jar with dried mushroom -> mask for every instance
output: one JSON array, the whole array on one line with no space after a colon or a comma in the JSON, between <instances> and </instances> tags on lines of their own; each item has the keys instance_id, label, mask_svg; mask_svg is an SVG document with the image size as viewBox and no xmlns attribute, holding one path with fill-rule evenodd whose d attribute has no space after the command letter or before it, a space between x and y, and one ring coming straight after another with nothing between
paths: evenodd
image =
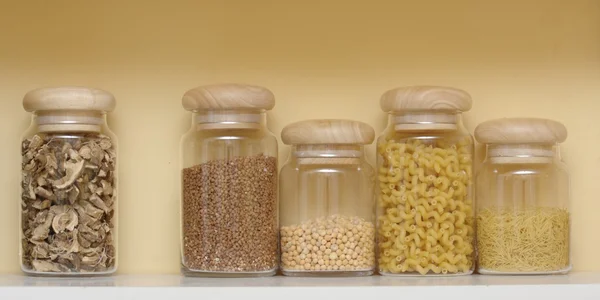
<instances>
[{"instance_id":1,"label":"jar with dried mushroom","mask_svg":"<svg viewBox=\"0 0 600 300\"><path fill-rule=\"evenodd\" d=\"M361 122L346 120L309 120L290 124L282 130L282 141L291 146L291 156L281 171L280 186L281 207L280 212L280 229L281 269L284 275L293 276L367 276L372 274L375 268L375 226L373 198L374 170L365 160L364 146L373 142L375 133L370 126Z\"/></svg>"},{"instance_id":2,"label":"jar with dried mushroom","mask_svg":"<svg viewBox=\"0 0 600 300\"><path fill-rule=\"evenodd\" d=\"M21 241L20 254L22 270L29 275L65 276L106 275L114 273L117 268L117 214L117 164L116 137L107 127L106 114L115 108L115 99L110 93L101 90L79 87L57 87L36 89L26 94L23 100L24 109L33 114L31 126L24 135L21 147L22 156L21 231Z\"/></svg>"},{"instance_id":3,"label":"jar with dried mushroom","mask_svg":"<svg viewBox=\"0 0 600 300\"><path fill-rule=\"evenodd\" d=\"M183 274L189 276L230 277L250 277L275 275L278 265L277 141L266 125L266 111L272 109L275 103L273 94L267 88L237 84L222 84L195 88L185 93L182 100L183 108L193 112L191 129L182 137L181 148L182 161L181 230L181 269Z\"/></svg>"},{"instance_id":4,"label":"jar with dried mushroom","mask_svg":"<svg viewBox=\"0 0 600 300\"><path fill-rule=\"evenodd\" d=\"M475 257L475 245L473 191L473 139L462 123L462 112L468 111L472 104L470 94L456 88L428 86L414 86L394 89L387 92L381 98L381 109L389 114L388 126L377 141L378 181L377 185L378 241L378 260L379 272L383 275L424 275L428 276L445 275L464 275L473 273Z\"/></svg>"}]
</instances>

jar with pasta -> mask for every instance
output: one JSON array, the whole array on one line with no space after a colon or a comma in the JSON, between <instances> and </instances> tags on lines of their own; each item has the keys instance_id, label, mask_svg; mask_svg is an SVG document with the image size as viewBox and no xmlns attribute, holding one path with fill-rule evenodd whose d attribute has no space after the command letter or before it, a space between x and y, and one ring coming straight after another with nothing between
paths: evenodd
<instances>
[{"instance_id":1,"label":"jar with pasta","mask_svg":"<svg viewBox=\"0 0 600 300\"><path fill-rule=\"evenodd\" d=\"M282 141L291 147L291 153L288 161L282 168L280 178L280 228L281 270L284 275L293 276L367 276L373 274L375 267L375 232L373 196L374 172L372 167L365 161L364 146L374 141L374 130L365 123L347 120L309 120L290 124L282 130Z\"/></svg>"},{"instance_id":2,"label":"jar with pasta","mask_svg":"<svg viewBox=\"0 0 600 300\"><path fill-rule=\"evenodd\" d=\"M571 268L570 249L569 176L566 166L561 160L559 144L566 140L567 131L564 125L552 120L529 118L509 118L488 121L481 124L475 129L475 136L478 142L486 145L486 158L476 178L477 190L477 226L478 272L482 274L566 274Z\"/></svg>"},{"instance_id":3,"label":"jar with pasta","mask_svg":"<svg viewBox=\"0 0 600 300\"><path fill-rule=\"evenodd\" d=\"M473 139L462 123L461 114L471 108L471 96L464 91L455 88L428 86L414 86L398 88L388 91L381 98L381 109L389 114L388 126L377 141L377 156L378 172L376 189L377 207L378 268L381 275L464 275L473 273L475 256L474 242L475 238L472 184L473 166Z\"/></svg>"}]
</instances>

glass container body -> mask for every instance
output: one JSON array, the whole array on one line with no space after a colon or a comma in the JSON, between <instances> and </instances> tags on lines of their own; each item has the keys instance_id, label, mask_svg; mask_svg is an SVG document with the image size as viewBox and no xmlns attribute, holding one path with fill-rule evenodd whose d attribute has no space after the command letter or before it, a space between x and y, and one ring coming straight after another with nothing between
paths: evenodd
<instances>
[{"instance_id":1,"label":"glass container body","mask_svg":"<svg viewBox=\"0 0 600 300\"><path fill-rule=\"evenodd\" d=\"M557 148L528 145L516 145L508 149L517 149L516 153L508 156L495 156L489 154L496 152L496 147L488 146L488 154L477 176L477 196L478 272L482 274L565 274L571 269L570 251L569 176L565 164L560 160Z\"/></svg>"},{"instance_id":2,"label":"glass container body","mask_svg":"<svg viewBox=\"0 0 600 300\"><path fill-rule=\"evenodd\" d=\"M453 121L448 123L425 122L421 123L406 123L402 120L422 120L421 116L390 114L389 126L378 140L377 150L378 174L376 187L378 223L377 235L379 272L383 275L469 275L474 271L475 251L474 213L472 181L473 171L473 139L461 122L460 114L452 114L426 115L427 119Z\"/></svg>"},{"instance_id":3,"label":"glass container body","mask_svg":"<svg viewBox=\"0 0 600 300\"><path fill-rule=\"evenodd\" d=\"M117 268L117 222L118 218L117 211L118 172L117 163L117 137L109 130L104 113L98 112L66 111L45 111L34 114L31 126L23 136L21 148L22 158L22 169L20 219L20 258L22 271L28 275L39 276L94 276L113 274Z\"/></svg>"},{"instance_id":4,"label":"glass container body","mask_svg":"<svg viewBox=\"0 0 600 300\"><path fill-rule=\"evenodd\" d=\"M181 258L182 272L189 276L225 277L268 276L276 274L278 263L277 142L275 136L266 128L266 114L262 112L230 111L210 111L194 113L191 129L183 136L181 148L182 162L181 227Z\"/></svg>"},{"instance_id":5,"label":"glass container body","mask_svg":"<svg viewBox=\"0 0 600 300\"><path fill-rule=\"evenodd\" d=\"M289 160L282 168L280 181L281 253L281 269L284 275L293 276L367 276L372 274L375 268L375 233L373 195L374 175L373 168L365 161L362 146L358 145L292 145L292 153Z\"/></svg>"}]
</instances>

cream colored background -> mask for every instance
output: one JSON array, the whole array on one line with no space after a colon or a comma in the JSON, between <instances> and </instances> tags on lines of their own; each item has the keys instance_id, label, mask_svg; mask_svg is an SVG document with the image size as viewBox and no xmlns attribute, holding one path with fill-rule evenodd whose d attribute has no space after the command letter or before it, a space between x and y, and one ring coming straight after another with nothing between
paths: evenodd
<instances>
[{"instance_id":1,"label":"cream colored background","mask_svg":"<svg viewBox=\"0 0 600 300\"><path fill-rule=\"evenodd\" d=\"M21 107L21 98L29 89L50 85L87 85L110 90L117 98L117 109L110 117L109 124L120 138L120 273L175 273L179 272L177 175L179 138L189 126L190 116L181 107L180 98L187 89L198 85L221 82L246 82L270 87L277 97L276 107L269 115L269 126L277 135L288 122L309 118L351 118L369 122L380 133L387 121L379 108L379 96L387 89L402 85L437 84L460 87L470 92L474 99L474 109L465 116L468 127L472 132L477 123L492 118L508 116L529 116L554 118L565 123L570 133L564 148L565 158L572 171L573 254L575 270L600 270L600 234L600 183L600 0L410 1L354 1L342 0L264 1L197 1L18 1L0 0L0 139L0 273L19 272L17 253L17 212L19 200L20 136L29 124L29 116ZM282 163L288 154L283 146L280 152ZM374 149L370 147L367 154L374 161Z\"/></svg>"}]
</instances>

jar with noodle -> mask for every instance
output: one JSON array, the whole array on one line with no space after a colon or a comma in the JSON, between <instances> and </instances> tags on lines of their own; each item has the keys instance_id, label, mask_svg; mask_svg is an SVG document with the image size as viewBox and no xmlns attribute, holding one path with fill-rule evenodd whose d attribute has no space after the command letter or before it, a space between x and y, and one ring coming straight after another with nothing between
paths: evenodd
<instances>
[{"instance_id":1,"label":"jar with noodle","mask_svg":"<svg viewBox=\"0 0 600 300\"><path fill-rule=\"evenodd\" d=\"M487 154L481 170L477 175L477 220L478 272L484 274L565 274L571 269L569 244L570 234L569 193L569 177L566 166L561 160L558 144L566 141L567 131L563 124L551 120L527 118L512 118L488 121L481 124L474 130L477 141L486 145Z\"/></svg>"}]
</instances>

